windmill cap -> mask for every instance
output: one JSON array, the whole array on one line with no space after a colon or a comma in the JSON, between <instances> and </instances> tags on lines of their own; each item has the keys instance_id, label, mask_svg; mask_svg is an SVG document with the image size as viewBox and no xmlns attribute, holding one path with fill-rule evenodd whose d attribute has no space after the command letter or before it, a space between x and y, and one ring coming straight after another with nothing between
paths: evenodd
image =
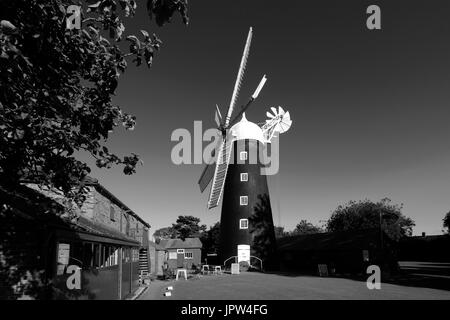
<instances>
[{"instance_id":1,"label":"windmill cap","mask_svg":"<svg viewBox=\"0 0 450 320\"><path fill-rule=\"evenodd\" d=\"M257 140L264 144L267 141L264 137L262 129L256 124L247 120L244 112L240 121L231 127L231 133L235 140L243 140L247 139L252 140Z\"/></svg>"}]
</instances>

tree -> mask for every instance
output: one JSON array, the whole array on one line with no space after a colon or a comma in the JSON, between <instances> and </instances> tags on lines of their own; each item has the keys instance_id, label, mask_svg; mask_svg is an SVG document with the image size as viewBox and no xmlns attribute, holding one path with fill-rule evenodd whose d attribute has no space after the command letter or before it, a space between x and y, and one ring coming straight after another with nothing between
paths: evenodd
<instances>
[{"instance_id":1,"label":"tree","mask_svg":"<svg viewBox=\"0 0 450 320\"><path fill-rule=\"evenodd\" d=\"M282 238L288 236L289 236L289 232L285 231L285 228L280 226L275 226L274 228L275 234L275 238L277 239Z\"/></svg>"},{"instance_id":2,"label":"tree","mask_svg":"<svg viewBox=\"0 0 450 320\"><path fill-rule=\"evenodd\" d=\"M443 227L446 228L447 228L447 233L450 233L450 212L448 212L444 218L443 221Z\"/></svg>"},{"instance_id":3,"label":"tree","mask_svg":"<svg viewBox=\"0 0 450 320\"><path fill-rule=\"evenodd\" d=\"M380 228L380 223L383 231L391 238L397 240L404 236L412 236L412 229L415 224L411 218L405 216L401 213L402 205L392 204L390 199L385 198L375 203L367 199L362 201L351 201L344 205L338 206L327 222L327 230L331 232L353 230L357 230L373 228Z\"/></svg>"},{"instance_id":4,"label":"tree","mask_svg":"<svg viewBox=\"0 0 450 320\"><path fill-rule=\"evenodd\" d=\"M126 35L123 17L131 18L137 10L137 2L133 0L90 0L86 1L74 0L0 0L0 226L9 232L0 232L0 285L5 292L12 292L16 295L33 292L37 297L48 288L41 282L47 280L35 263L23 263L34 256L24 254L25 246L20 254L13 250L17 240L25 238L23 232L14 231L23 226L23 220L31 225L22 215L21 208L29 200L26 196L23 201L17 196L30 191L24 189L21 183L25 178L46 187L62 191L71 205L74 199L79 206L83 201L83 179L90 171L88 165L76 159L74 155L76 151L85 152L95 158L97 167L108 168L114 165L123 165L124 174L133 174L140 161L139 156L135 154L120 157L109 151L105 145L110 133L121 124L126 130L133 130L136 118L122 111L120 107L112 103L120 77L126 70L129 61L137 65L144 63L150 68L154 56L161 46L161 40L142 29L140 36ZM170 20L175 13L179 12L187 24L187 0L147 0L147 11L160 27ZM33 231L43 230L42 234L49 234L47 227L48 215L40 213L52 212L54 218L65 217L66 207L58 209L34 208L35 200L25 207L33 212L38 212L41 218ZM79 5L81 9L82 28L69 30L66 26L67 9L71 5ZM130 43L125 51L123 39ZM76 218L76 210L73 215L67 218Z\"/></svg>"},{"instance_id":5,"label":"tree","mask_svg":"<svg viewBox=\"0 0 450 320\"><path fill-rule=\"evenodd\" d=\"M199 225L200 219L193 216L182 216L180 215L176 221L176 223L172 225L172 230L174 231L173 235L178 238L184 240L191 237L200 237L202 233L206 231L206 225Z\"/></svg>"},{"instance_id":6,"label":"tree","mask_svg":"<svg viewBox=\"0 0 450 320\"><path fill-rule=\"evenodd\" d=\"M172 227L165 227L163 228L157 229L153 234L154 239L155 237L155 242L159 244L160 240L165 239L165 240L170 239L175 237L175 233Z\"/></svg>"},{"instance_id":7,"label":"tree","mask_svg":"<svg viewBox=\"0 0 450 320\"><path fill-rule=\"evenodd\" d=\"M306 220L302 220L295 226L297 227L293 230L291 234L293 235L312 234L324 232L324 231L321 227L317 226L314 225Z\"/></svg>"},{"instance_id":8,"label":"tree","mask_svg":"<svg viewBox=\"0 0 450 320\"><path fill-rule=\"evenodd\" d=\"M96 165L101 168L122 165L125 174L133 174L140 160L137 154L120 157L111 152L104 144L112 130L121 124L129 131L135 127L135 117L124 112L111 102L121 75L126 71L129 58L136 66L145 62L150 68L155 52L160 49L161 41L143 29L140 36L125 35L125 24L122 17L133 17L137 9L137 2L133 0L90 0L86 5L84 1L56 0L41 1L37 0L0 0L1 15L0 28L0 125L0 180L2 187L11 190L26 178L43 185L54 187L63 191L67 196L81 201L83 186L79 183L90 171L89 166L73 157L76 151L86 152L96 159ZM184 23L188 22L186 0L147 0L147 13L161 26L170 20L174 13L178 12L182 15ZM66 29L67 7L74 4L81 6L81 29ZM129 43L128 50L122 51L121 45L124 39Z\"/></svg>"},{"instance_id":9,"label":"tree","mask_svg":"<svg viewBox=\"0 0 450 320\"><path fill-rule=\"evenodd\" d=\"M253 214L248 218L249 222L249 229L252 239L251 248L254 255L260 258L263 262L263 268L267 270L272 270L278 267L278 262L276 258L276 247L274 227L272 217L271 205L269 196L266 194L258 195L258 200L253 210Z\"/></svg>"},{"instance_id":10,"label":"tree","mask_svg":"<svg viewBox=\"0 0 450 320\"><path fill-rule=\"evenodd\" d=\"M201 234L202 250L203 251L202 256L206 257L206 254L211 253L218 253L220 240L220 222L217 222L206 231Z\"/></svg>"}]
</instances>

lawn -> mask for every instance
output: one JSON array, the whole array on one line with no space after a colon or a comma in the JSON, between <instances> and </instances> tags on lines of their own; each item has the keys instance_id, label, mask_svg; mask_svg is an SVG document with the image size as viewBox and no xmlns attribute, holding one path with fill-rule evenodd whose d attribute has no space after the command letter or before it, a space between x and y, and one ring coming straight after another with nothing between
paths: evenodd
<instances>
[{"instance_id":1,"label":"lawn","mask_svg":"<svg viewBox=\"0 0 450 320\"><path fill-rule=\"evenodd\" d=\"M204 276L194 279L165 282L152 282L149 289L140 299L183 300L266 300L316 299L429 299L435 300L440 299L450 300L450 291L381 283L381 290L368 290L366 282L340 278L325 278L310 276L295 276L246 272L239 275L232 275L228 274ZM174 287L171 297L164 297L165 288L170 285Z\"/></svg>"}]
</instances>

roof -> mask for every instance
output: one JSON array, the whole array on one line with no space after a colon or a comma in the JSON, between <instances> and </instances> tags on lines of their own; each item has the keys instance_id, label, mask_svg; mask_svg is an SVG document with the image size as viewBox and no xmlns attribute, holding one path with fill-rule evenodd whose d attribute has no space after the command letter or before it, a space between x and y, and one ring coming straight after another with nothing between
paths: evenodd
<instances>
[{"instance_id":1,"label":"roof","mask_svg":"<svg viewBox=\"0 0 450 320\"><path fill-rule=\"evenodd\" d=\"M97 191L112 201L122 209L134 217L148 228L151 228L150 224L145 221L141 218L133 211L120 200L109 191L102 185L98 181L98 180L89 176L86 176L83 181L84 186L91 186L95 187ZM61 193L56 193L56 190L47 190L46 195L48 197L52 197L55 201L55 198L62 198L65 196ZM32 179L25 179L21 182L29 187L32 185L36 185L37 188L33 188L36 190L40 189ZM50 194L53 193L53 195Z\"/></svg>"},{"instance_id":2,"label":"roof","mask_svg":"<svg viewBox=\"0 0 450 320\"><path fill-rule=\"evenodd\" d=\"M159 244L160 247L166 250L169 249L185 249L202 248L202 244L199 238L186 238L184 241L180 239L162 239Z\"/></svg>"},{"instance_id":3,"label":"roof","mask_svg":"<svg viewBox=\"0 0 450 320\"><path fill-rule=\"evenodd\" d=\"M446 240L450 239L450 234L442 234L440 235L435 235L417 236L413 236L402 239L401 238L402 243L404 241L425 241L425 242L429 241L442 240Z\"/></svg>"},{"instance_id":4,"label":"roof","mask_svg":"<svg viewBox=\"0 0 450 320\"><path fill-rule=\"evenodd\" d=\"M120 232L111 228L106 227L99 224L91 221L88 219L83 217L79 217L77 221L74 224L84 230L84 231L104 237L109 238L130 242L134 242L140 245L140 242L132 238L127 236Z\"/></svg>"},{"instance_id":5,"label":"roof","mask_svg":"<svg viewBox=\"0 0 450 320\"><path fill-rule=\"evenodd\" d=\"M87 176L84 181L84 184L88 186L94 186L99 193L100 193L112 201L121 208L125 211L130 214L142 223L147 227L150 228L150 224L145 221L141 218L133 211L120 200L109 191L102 185L98 182L98 180L89 176Z\"/></svg>"},{"instance_id":6,"label":"roof","mask_svg":"<svg viewBox=\"0 0 450 320\"><path fill-rule=\"evenodd\" d=\"M262 129L256 124L247 120L244 112L240 121L231 127L231 133L234 137L234 139L239 140L243 140L247 139L256 140L261 141L259 142L264 143L267 141L264 137Z\"/></svg>"},{"instance_id":7,"label":"roof","mask_svg":"<svg viewBox=\"0 0 450 320\"><path fill-rule=\"evenodd\" d=\"M341 250L343 249L348 250L366 248L370 245L378 245L380 237L379 229L367 229L365 230L355 230L339 232L319 233L315 234L301 235L286 237L277 240L278 251L307 251L312 250L316 251L323 250ZM387 236L382 238L388 240Z\"/></svg>"},{"instance_id":8,"label":"roof","mask_svg":"<svg viewBox=\"0 0 450 320\"><path fill-rule=\"evenodd\" d=\"M59 203L57 195L50 193L43 193L42 190L36 189L29 186L22 185L20 188L15 190L14 194L9 193L4 189L0 187L0 194L8 203L12 203L15 209L15 213L22 217L33 221L37 224L50 226L56 229L65 230L77 233L89 234L94 236L101 241L108 242L115 239L115 243L123 243L129 245L139 245L140 242L128 237L117 231L100 225L81 216L75 219L69 219L62 216L65 212L67 208L63 204Z\"/></svg>"}]
</instances>

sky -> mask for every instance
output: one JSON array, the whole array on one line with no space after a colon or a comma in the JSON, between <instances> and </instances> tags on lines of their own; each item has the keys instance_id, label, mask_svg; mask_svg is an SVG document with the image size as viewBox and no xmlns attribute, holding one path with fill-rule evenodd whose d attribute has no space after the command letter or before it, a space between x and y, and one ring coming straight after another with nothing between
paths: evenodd
<instances>
[{"instance_id":1,"label":"sky","mask_svg":"<svg viewBox=\"0 0 450 320\"><path fill-rule=\"evenodd\" d=\"M108 189L151 225L151 234L158 228L172 225L179 215L192 215L200 218L202 223L211 226L220 219L220 208L206 210L208 192L200 193L197 182L203 169L203 165L174 165L171 160L171 150L178 143L171 141L172 131L183 127L193 134L194 121L202 121L203 130L214 127L214 112L216 102L224 112L229 103L249 27L253 27L254 34L245 77L238 103L243 105L253 92L264 73L268 80L258 99L247 112L247 119L256 123L264 121L270 107L281 106L290 112L293 123L291 129L280 137L280 171L268 179L275 224L290 230L302 219L321 225L337 206L352 200L369 199L375 201L388 197L395 203L404 205L403 212L417 223L413 233L441 234L443 216L450 210L450 107L450 25L448 1L335 1L249 0L243 1L189 0L190 24L183 25L179 16L175 16L171 23L160 28L146 16L144 3L140 2L136 17L127 21L125 33L134 33L141 29L156 33L164 43L151 68L130 66L121 78L114 100L125 111L138 117L135 131L119 129L111 135L107 144L116 154L125 155L135 151L145 162L133 176L125 176L120 168L98 169L90 159L92 174ZM381 30L368 30L366 26L366 7L375 3L381 7Z\"/></svg>"}]
</instances>

